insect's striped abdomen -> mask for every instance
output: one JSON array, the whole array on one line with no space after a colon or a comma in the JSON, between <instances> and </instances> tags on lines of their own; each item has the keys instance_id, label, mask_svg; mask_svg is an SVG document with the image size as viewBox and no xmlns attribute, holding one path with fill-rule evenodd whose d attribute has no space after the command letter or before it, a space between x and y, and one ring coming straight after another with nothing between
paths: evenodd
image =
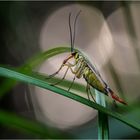
<instances>
[{"instance_id":1,"label":"insect's striped abdomen","mask_svg":"<svg viewBox=\"0 0 140 140\"><path fill-rule=\"evenodd\" d=\"M88 83L89 84L94 88L106 94L108 93L106 90L106 86L104 82L101 80L100 79L98 76L99 75L97 75L93 72L92 72L88 66L86 67L85 67L84 71L83 76Z\"/></svg>"}]
</instances>

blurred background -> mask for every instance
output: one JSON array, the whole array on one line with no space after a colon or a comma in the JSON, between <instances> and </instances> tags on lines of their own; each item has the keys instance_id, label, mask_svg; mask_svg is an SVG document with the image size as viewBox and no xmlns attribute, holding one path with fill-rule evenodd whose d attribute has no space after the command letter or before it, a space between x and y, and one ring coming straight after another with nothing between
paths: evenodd
<instances>
[{"instance_id":1,"label":"blurred background","mask_svg":"<svg viewBox=\"0 0 140 140\"><path fill-rule=\"evenodd\" d=\"M127 101L130 104L139 102L140 98L139 86L140 80L140 44L139 40L140 36L140 16L139 18L140 10L140 2L118 2L120 1L112 2L73 2L39 2L0 2L0 20L1 18L0 26L1 30L0 37L0 64L4 64L16 67L20 66L35 54L39 52L43 52L51 48L59 46L66 46L70 45L69 29L68 24L68 16L71 11L72 15L72 22L78 11L82 10L77 22L75 46L86 53L90 59L92 63L96 65L103 77L114 91ZM98 134L97 129L97 111L67 98L37 87L20 83L0 99L0 108L9 111L14 112L29 119L37 121L68 133L77 138L93 138L97 139ZM109 118L110 138L114 139L131 138L140 138L139 132L116 120ZM46 74L51 74L57 70L68 53L63 53L65 54L58 55L50 59L37 68L36 71ZM34 137L26 134L17 132L16 130L1 126L0 129L0 138L34 138ZM139 119L140 115L136 112L130 113L130 119L136 119L138 123L140 123ZM67 79L72 80L73 76L69 71ZM84 80L75 80L79 83L86 84ZM65 69L59 74L61 78L65 71ZM3 82L2 77L0 82Z\"/></svg>"}]
</instances>

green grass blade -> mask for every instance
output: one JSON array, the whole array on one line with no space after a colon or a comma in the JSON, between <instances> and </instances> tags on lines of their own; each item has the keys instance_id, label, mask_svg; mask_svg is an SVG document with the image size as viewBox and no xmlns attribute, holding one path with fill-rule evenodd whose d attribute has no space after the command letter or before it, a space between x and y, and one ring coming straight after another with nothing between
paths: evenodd
<instances>
[{"instance_id":1,"label":"green grass blade","mask_svg":"<svg viewBox=\"0 0 140 140\"><path fill-rule=\"evenodd\" d=\"M108 121L109 123L108 119L108 115L100 111L98 111L98 139L100 140L107 139L105 140L109 139L109 126ZM106 107L106 104L104 95L96 90L95 89L96 98L96 102L101 105L105 107Z\"/></svg>"},{"instance_id":2,"label":"green grass blade","mask_svg":"<svg viewBox=\"0 0 140 140\"><path fill-rule=\"evenodd\" d=\"M46 60L52 57L61 53L68 52L70 51L70 48L66 47L60 47L60 46L46 51L44 52L42 52L36 55L27 61L25 64L18 68L19 70L25 72L23 71L31 70L36 67L40 65ZM17 81L15 81L11 79L5 79L5 80L0 86L0 97L2 98L5 94L6 93L14 86L17 84Z\"/></svg>"},{"instance_id":3,"label":"green grass blade","mask_svg":"<svg viewBox=\"0 0 140 140\"><path fill-rule=\"evenodd\" d=\"M50 58L56 55L63 53L70 52L70 47L65 47L59 46L55 48L53 48L44 52L42 52L36 55L26 62L22 67L22 68L26 68L24 67L32 69L40 65L45 61Z\"/></svg>"},{"instance_id":4,"label":"green grass blade","mask_svg":"<svg viewBox=\"0 0 140 140\"><path fill-rule=\"evenodd\" d=\"M85 85L80 83L74 82L73 87L72 85L72 89L76 91L77 92L82 92L80 93L85 94L86 90L86 89ZM72 81L66 79L64 80L60 83L59 82L59 87L66 88L68 89ZM43 81L45 79L47 82L46 77L48 77L48 75L39 73L37 72L32 72L32 76L35 76L37 78L41 78ZM51 77L53 78L49 79L49 83L55 83L60 81L62 79L58 77Z\"/></svg>"},{"instance_id":5,"label":"green grass blade","mask_svg":"<svg viewBox=\"0 0 140 140\"><path fill-rule=\"evenodd\" d=\"M100 139L104 140L105 138L105 140L109 139L109 130L108 121L109 123L108 119L108 115L106 115L106 114L99 111L98 112L98 140L102 140Z\"/></svg>"},{"instance_id":6,"label":"green grass blade","mask_svg":"<svg viewBox=\"0 0 140 140\"><path fill-rule=\"evenodd\" d=\"M91 101L80 96L76 95L75 94L62 89L54 86L50 86L45 80L42 80L38 78L36 78L27 74L22 73L15 70L10 69L2 67L0 67L0 75L6 77L10 78L27 83L35 85L45 89L47 89L59 94L65 96L81 103L98 110L101 112L111 116L119 120L132 127L133 128L134 128L140 131L140 125L136 122L133 120L128 119L125 115L112 111L111 111L108 109Z\"/></svg>"}]
</instances>

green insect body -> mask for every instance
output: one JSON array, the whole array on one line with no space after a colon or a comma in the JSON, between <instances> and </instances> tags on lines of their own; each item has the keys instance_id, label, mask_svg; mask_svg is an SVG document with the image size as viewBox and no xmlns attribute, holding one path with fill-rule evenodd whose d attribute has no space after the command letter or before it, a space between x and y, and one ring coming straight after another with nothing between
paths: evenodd
<instances>
[{"instance_id":1,"label":"green insect body","mask_svg":"<svg viewBox=\"0 0 140 140\"><path fill-rule=\"evenodd\" d=\"M85 57L77 52L76 53L74 57L75 59L75 69L74 69L76 77L79 78L81 78L83 75L83 77L89 85L90 85L94 88L106 94L107 94L106 86L104 81L94 72L93 71L88 65L86 60Z\"/></svg>"}]
</instances>

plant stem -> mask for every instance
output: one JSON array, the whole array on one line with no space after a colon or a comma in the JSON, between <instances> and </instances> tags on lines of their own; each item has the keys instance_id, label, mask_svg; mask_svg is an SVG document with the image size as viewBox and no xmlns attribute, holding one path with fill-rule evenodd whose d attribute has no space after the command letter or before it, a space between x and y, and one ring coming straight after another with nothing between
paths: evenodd
<instances>
[{"instance_id":1,"label":"plant stem","mask_svg":"<svg viewBox=\"0 0 140 140\"><path fill-rule=\"evenodd\" d=\"M103 139L101 140L105 139L109 139L109 134L108 119L108 115L102 112L98 111L98 138L99 140ZM96 90L95 89L96 98L96 102L101 105L105 107L106 107L106 104L104 95Z\"/></svg>"},{"instance_id":2,"label":"plant stem","mask_svg":"<svg viewBox=\"0 0 140 140\"><path fill-rule=\"evenodd\" d=\"M138 122L132 119L130 119L125 115L127 114L122 114L118 112L114 111L100 105L82 97L71 92L69 92L61 88L49 85L49 83L44 80L40 79L41 78L37 78L34 76L29 75L31 74L27 74L20 72L19 72L14 69L10 68L0 67L0 76L9 78L26 83L34 85L42 88L47 89L54 92L55 93L60 94L64 96L74 100L91 107L97 110L100 110L101 112L111 116L116 119L119 120L124 123L137 130L140 131L140 126ZM129 106L124 107L127 109L129 109ZM102 94L101 92L100 94Z\"/></svg>"}]
</instances>

